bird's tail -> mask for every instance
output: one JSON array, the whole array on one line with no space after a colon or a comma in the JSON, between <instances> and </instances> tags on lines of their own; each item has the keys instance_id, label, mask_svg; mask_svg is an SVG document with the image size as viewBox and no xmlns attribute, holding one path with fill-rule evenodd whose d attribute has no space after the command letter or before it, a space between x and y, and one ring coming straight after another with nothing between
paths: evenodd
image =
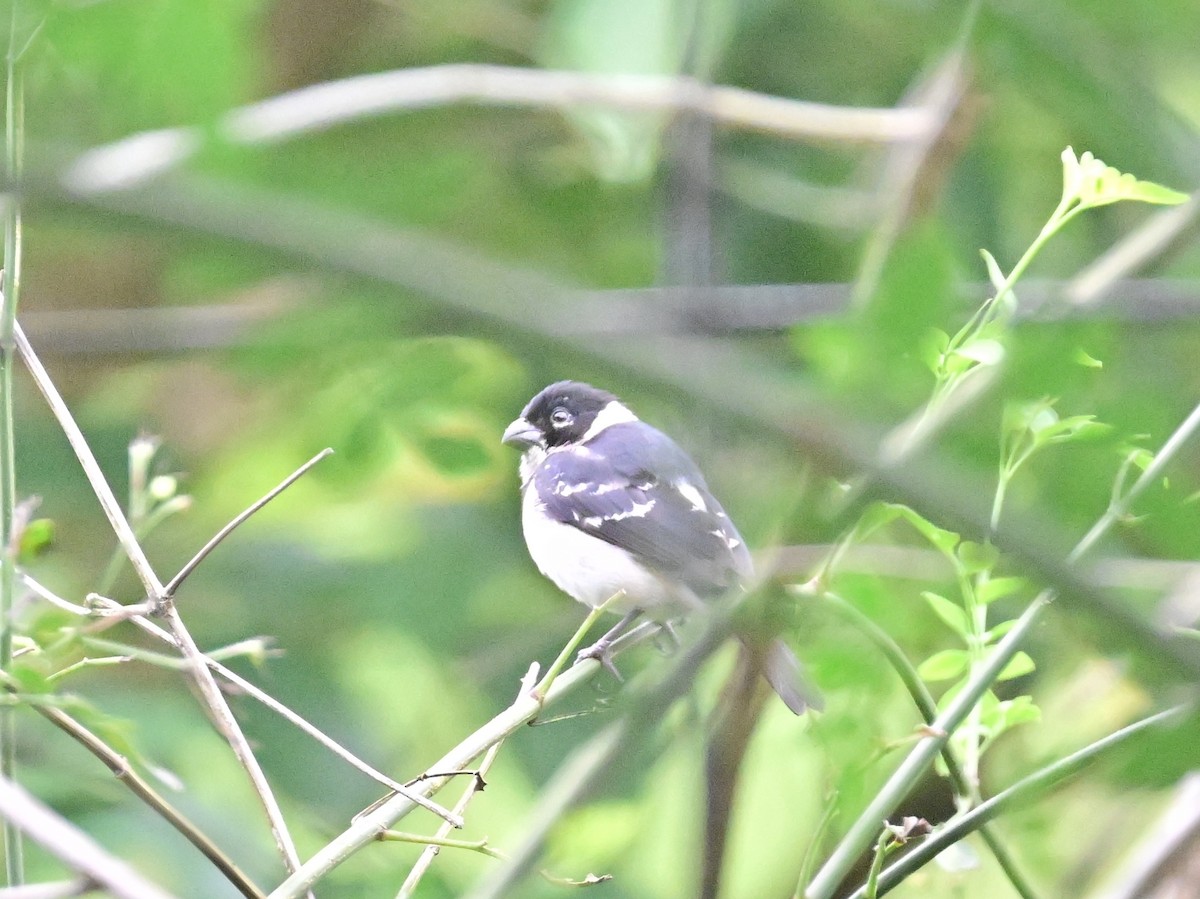
<instances>
[{"instance_id":1,"label":"bird's tail","mask_svg":"<svg viewBox=\"0 0 1200 899\"><path fill-rule=\"evenodd\" d=\"M780 698L791 711L798 715L802 714L809 708L820 712L824 707L824 701L818 690L805 678L802 666L793 651L780 639L776 638L769 644L762 662L763 675Z\"/></svg>"}]
</instances>

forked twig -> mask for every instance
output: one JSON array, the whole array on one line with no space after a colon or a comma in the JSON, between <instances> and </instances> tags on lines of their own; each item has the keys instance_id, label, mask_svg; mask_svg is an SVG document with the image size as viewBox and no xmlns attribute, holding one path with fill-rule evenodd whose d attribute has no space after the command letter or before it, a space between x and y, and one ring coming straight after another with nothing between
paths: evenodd
<instances>
[{"instance_id":1,"label":"forked twig","mask_svg":"<svg viewBox=\"0 0 1200 899\"><path fill-rule=\"evenodd\" d=\"M461 816L474 796L484 788L486 775L494 761L503 743L502 739L489 748L475 773L475 775L452 810ZM397 894L396 899L411 899L424 875L428 870L441 850L437 844L431 842L425 848L406 878ZM524 695L532 691L537 680L538 668L537 663L532 663L526 674L522 679L518 696ZM435 839L444 840L448 835L451 829L444 823L435 833Z\"/></svg>"},{"instance_id":2,"label":"forked twig","mask_svg":"<svg viewBox=\"0 0 1200 899\"><path fill-rule=\"evenodd\" d=\"M217 729L226 740L249 777L266 815L277 846L289 872L299 869L300 860L277 801L261 767L193 638L169 599L163 602L163 586L150 564L82 432L19 325L15 323L15 338L20 355L68 440L122 547L142 582L150 603L162 603L162 612L183 655L191 662L190 673Z\"/></svg>"},{"instance_id":3,"label":"forked twig","mask_svg":"<svg viewBox=\"0 0 1200 899\"><path fill-rule=\"evenodd\" d=\"M355 768L395 792L409 795L417 804L458 828L463 827L461 818L424 796L410 789L411 785L402 783L388 776L357 756L296 712L229 668L210 654L205 654L204 659L209 668L219 676L288 721ZM58 596L26 573L21 571L20 576L24 584L38 596L55 606L83 617L99 614L115 613L129 608L107 598L95 596L91 608L80 606ZM133 615L125 618L146 633L178 650L178 644L171 634L142 615ZM91 642L114 650L118 646L91 637ZM179 667L189 664L186 660L178 661L172 659Z\"/></svg>"}]
</instances>

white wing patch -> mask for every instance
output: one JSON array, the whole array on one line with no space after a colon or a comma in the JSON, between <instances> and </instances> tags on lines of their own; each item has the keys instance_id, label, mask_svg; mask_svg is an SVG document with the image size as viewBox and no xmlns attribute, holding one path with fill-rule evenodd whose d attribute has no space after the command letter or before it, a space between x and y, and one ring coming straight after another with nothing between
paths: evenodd
<instances>
[{"instance_id":1,"label":"white wing patch","mask_svg":"<svg viewBox=\"0 0 1200 899\"><path fill-rule=\"evenodd\" d=\"M554 495L568 497L580 493L596 496L601 496L619 490L625 489L625 485L619 482L602 482L582 481L571 483L561 480L556 480L553 489Z\"/></svg>"},{"instance_id":2,"label":"white wing patch","mask_svg":"<svg viewBox=\"0 0 1200 899\"><path fill-rule=\"evenodd\" d=\"M628 509L601 516L582 516L577 513L573 513L575 520L587 527L597 528L608 522L618 521L630 518L638 518L645 517L654 507L656 502L653 498L641 503L635 503Z\"/></svg>"},{"instance_id":3,"label":"white wing patch","mask_svg":"<svg viewBox=\"0 0 1200 899\"><path fill-rule=\"evenodd\" d=\"M694 486L686 481L679 480L673 483L675 490L690 502L694 511L704 512L709 510L701 492Z\"/></svg>"},{"instance_id":4,"label":"white wing patch","mask_svg":"<svg viewBox=\"0 0 1200 899\"><path fill-rule=\"evenodd\" d=\"M726 546L732 551L743 544L741 541L723 529L718 529L708 532L721 539Z\"/></svg>"}]
</instances>

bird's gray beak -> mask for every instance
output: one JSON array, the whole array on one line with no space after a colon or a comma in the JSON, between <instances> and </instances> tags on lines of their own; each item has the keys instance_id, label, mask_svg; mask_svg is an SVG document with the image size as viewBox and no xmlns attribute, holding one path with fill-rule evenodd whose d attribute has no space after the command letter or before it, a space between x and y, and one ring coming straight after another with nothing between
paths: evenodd
<instances>
[{"instance_id":1,"label":"bird's gray beak","mask_svg":"<svg viewBox=\"0 0 1200 899\"><path fill-rule=\"evenodd\" d=\"M543 439L540 431L521 416L514 421L504 430L501 443L522 449L526 449L541 443Z\"/></svg>"}]
</instances>

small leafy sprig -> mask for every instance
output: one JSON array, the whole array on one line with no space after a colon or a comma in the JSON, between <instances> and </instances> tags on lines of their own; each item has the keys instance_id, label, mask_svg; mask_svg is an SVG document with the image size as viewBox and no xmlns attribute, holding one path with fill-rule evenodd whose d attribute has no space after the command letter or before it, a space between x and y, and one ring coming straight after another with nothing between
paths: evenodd
<instances>
[{"instance_id":1,"label":"small leafy sprig","mask_svg":"<svg viewBox=\"0 0 1200 899\"><path fill-rule=\"evenodd\" d=\"M1063 184L1060 200L1037 236L1013 268L1005 275L995 257L985 249L981 252L994 293L953 336L935 328L922 348L922 357L935 376L933 392L922 413L922 424L936 419L950 398L973 375L985 368L998 365L1006 355L1006 335L1018 305L1014 287L1046 243L1076 217L1086 210L1122 201L1134 201L1160 205L1176 205L1188 201L1187 195L1155 183L1140 180L1104 163L1086 151L1077 157L1071 147L1062 152Z\"/></svg>"},{"instance_id":2,"label":"small leafy sprig","mask_svg":"<svg viewBox=\"0 0 1200 899\"><path fill-rule=\"evenodd\" d=\"M956 681L941 697L938 720L962 722L941 732L951 759L960 766L958 808L961 816L980 804L979 767L982 754L1009 728L1038 719L1041 713L1027 694L1001 701L990 686L1034 671L1034 661L1012 641L1046 602L1044 590L1019 619L989 623L988 610L995 601L1018 594L1026 586L1023 578L998 576L999 553L992 542L1012 479L1035 454L1050 446L1095 435L1105 427L1089 415L1060 417L1049 399L1008 404L1002 422L997 482L988 532L976 543L937 526L909 507L882 503L868 508L823 564L807 588L825 592L846 549L892 521L904 520L949 561L958 593L956 600L928 590L921 594L937 616L956 635L962 646L939 650L921 662L916 673L926 682ZM1014 288L1042 247L1070 221L1087 209L1127 200L1157 204L1179 204L1189 199L1185 194L1124 174L1086 152L1078 157L1069 146L1062 154L1063 184L1060 201L1033 242L1007 275L989 252L981 251L994 292L954 335L935 330L923 348L923 357L935 377L930 398L917 415L883 442L882 459L895 462L954 408L949 401L975 374L1003 363L1017 303ZM808 899L827 899L877 830L878 814L889 814L936 753L927 745L918 745L846 833L838 847L803 892ZM1129 500L1157 469L1155 461L1144 452L1130 451L1117 475L1108 509L1067 560L1073 563L1113 521L1126 514ZM876 840L876 865L896 847L885 832ZM1004 862L1000 848L989 842L1019 893L1020 874ZM1095 369L1103 364L1079 350L1076 361ZM1133 468L1143 469L1138 481L1127 490L1124 484ZM864 891L871 896L879 878L873 876ZM1185 424L1171 440L1191 432ZM915 680L914 700L923 689Z\"/></svg>"}]
</instances>

